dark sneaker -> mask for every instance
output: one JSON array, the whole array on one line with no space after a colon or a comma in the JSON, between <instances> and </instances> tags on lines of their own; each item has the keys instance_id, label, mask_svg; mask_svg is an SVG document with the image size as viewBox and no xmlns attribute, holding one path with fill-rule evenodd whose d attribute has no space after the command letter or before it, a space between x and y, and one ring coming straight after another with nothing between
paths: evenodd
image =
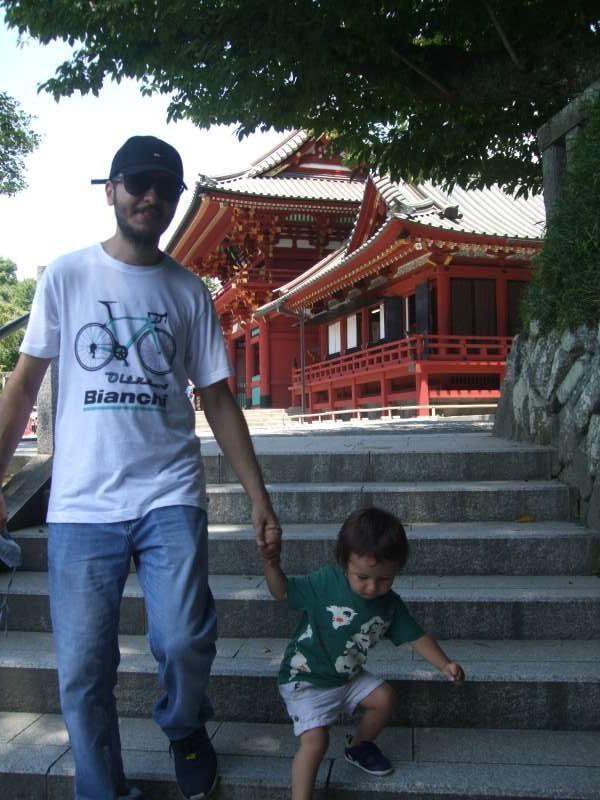
<instances>
[{"instance_id":1,"label":"dark sneaker","mask_svg":"<svg viewBox=\"0 0 600 800\"><path fill-rule=\"evenodd\" d=\"M119 800L142 800L143 796L141 791L135 787L128 790L127 794L123 795L119 795Z\"/></svg>"},{"instance_id":2,"label":"dark sneaker","mask_svg":"<svg viewBox=\"0 0 600 800\"><path fill-rule=\"evenodd\" d=\"M377 776L384 776L390 774L393 770L391 763L374 742L368 741L364 741L352 747L348 745L345 749L345 759L350 763L368 773ZM351 742L351 737L348 737L347 742Z\"/></svg>"},{"instance_id":3,"label":"dark sneaker","mask_svg":"<svg viewBox=\"0 0 600 800\"><path fill-rule=\"evenodd\" d=\"M170 751L174 759L176 779L182 795L188 800L205 800L211 796L218 782L216 753L204 726L184 739L172 741L170 745Z\"/></svg>"}]
</instances>

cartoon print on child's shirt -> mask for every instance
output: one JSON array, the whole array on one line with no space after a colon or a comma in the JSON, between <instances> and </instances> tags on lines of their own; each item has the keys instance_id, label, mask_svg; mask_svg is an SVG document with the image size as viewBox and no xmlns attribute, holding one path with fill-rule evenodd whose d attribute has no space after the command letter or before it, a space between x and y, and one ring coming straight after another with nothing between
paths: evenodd
<instances>
[{"instance_id":1,"label":"cartoon print on child's shirt","mask_svg":"<svg viewBox=\"0 0 600 800\"><path fill-rule=\"evenodd\" d=\"M304 632L297 638L297 642L303 641L303 640L312 638L313 634L312 628L310 624L309 624Z\"/></svg>"},{"instance_id":2,"label":"cartoon print on child's shirt","mask_svg":"<svg viewBox=\"0 0 600 800\"><path fill-rule=\"evenodd\" d=\"M369 620L346 642L343 654L336 659L335 666L336 671L341 674L355 675L366 661L368 650L383 638L391 623L384 621L379 615Z\"/></svg>"},{"instance_id":3,"label":"cartoon print on child's shirt","mask_svg":"<svg viewBox=\"0 0 600 800\"><path fill-rule=\"evenodd\" d=\"M366 659L366 654L355 648L356 649L347 650L335 660L335 666L336 672L340 674L353 676L359 671ZM352 645L352 642L347 642L345 646Z\"/></svg>"},{"instance_id":4,"label":"cartoon print on child's shirt","mask_svg":"<svg viewBox=\"0 0 600 800\"><path fill-rule=\"evenodd\" d=\"M300 673L307 673L311 672L305 655L298 651L296 651L290 662L290 673L291 679L295 678Z\"/></svg>"},{"instance_id":5,"label":"cartoon print on child's shirt","mask_svg":"<svg viewBox=\"0 0 600 800\"><path fill-rule=\"evenodd\" d=\"M332 623L334 629L336 630L341 627L349 625L357 614L357 612L348 607L328 606L326 610L330 612L333 616Z\"/></svg>"}]
</instances>

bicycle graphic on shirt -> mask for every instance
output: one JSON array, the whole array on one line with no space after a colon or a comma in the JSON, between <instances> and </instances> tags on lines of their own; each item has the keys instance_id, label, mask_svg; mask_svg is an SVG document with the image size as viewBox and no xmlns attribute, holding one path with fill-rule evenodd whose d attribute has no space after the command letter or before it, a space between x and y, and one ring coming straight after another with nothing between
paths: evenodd
<instances>
[{"instance_id":1,"label":"bicycle graphic on shirt","mask_svg":"<svg viewBox=\"0 0 600 800\"><path fill-rule=\"evenodd\" d=\"M147 317L113 316L111 306L117 301L98 301L107 308L108 318L105 323L94 322L88 323L79 330L75 339L75 354L78 362L85 370L96 371L106 366L113 359L123 362L125 366L129 366L127 359L129 351L134 343L142 366L153 374L163 375L169 372L176 353L176 343L174 337L166 330L158 326L167 320L167 313L147 312ZM116 330L118 322L127 320L141 323L126 343L120 342Z\"/></svg>"}]
</instances>

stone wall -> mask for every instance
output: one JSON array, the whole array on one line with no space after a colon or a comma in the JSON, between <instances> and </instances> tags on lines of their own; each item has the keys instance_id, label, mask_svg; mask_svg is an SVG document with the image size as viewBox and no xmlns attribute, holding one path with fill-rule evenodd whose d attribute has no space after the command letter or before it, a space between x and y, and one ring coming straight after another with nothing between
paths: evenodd
<instances>
[{"instance_id":1,"label":"stone wall","mask_svg":"<svg viewBox=\"0 0 600 800\"><path fill-rule=\"evenodd\" d=\"M600 529L600 329L581 327L576 331L559 334L554 332L541 336L533 323L527 336L516 336L510 355L495 422L494 434L501 437L550 445L556 449L553 474L572 488L573 513L583 524Z\"/></svg>"}]
</instances>

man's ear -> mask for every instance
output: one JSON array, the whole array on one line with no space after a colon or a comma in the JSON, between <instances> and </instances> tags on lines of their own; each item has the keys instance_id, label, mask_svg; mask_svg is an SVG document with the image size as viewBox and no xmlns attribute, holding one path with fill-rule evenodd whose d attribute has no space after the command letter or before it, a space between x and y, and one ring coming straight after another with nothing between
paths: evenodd
<instances>
[{"instance_id":1,"label":"man's ear","mask_svg":"<svg viewBox=\"0 0 600 800\"><path fill-rule=\"evenodd\" d=\"M114 205L114 197L115 187L112 181L108 180L105 184L105 192L107 200L108 205L110 206Z\"/></svg>"}]
</instances>

